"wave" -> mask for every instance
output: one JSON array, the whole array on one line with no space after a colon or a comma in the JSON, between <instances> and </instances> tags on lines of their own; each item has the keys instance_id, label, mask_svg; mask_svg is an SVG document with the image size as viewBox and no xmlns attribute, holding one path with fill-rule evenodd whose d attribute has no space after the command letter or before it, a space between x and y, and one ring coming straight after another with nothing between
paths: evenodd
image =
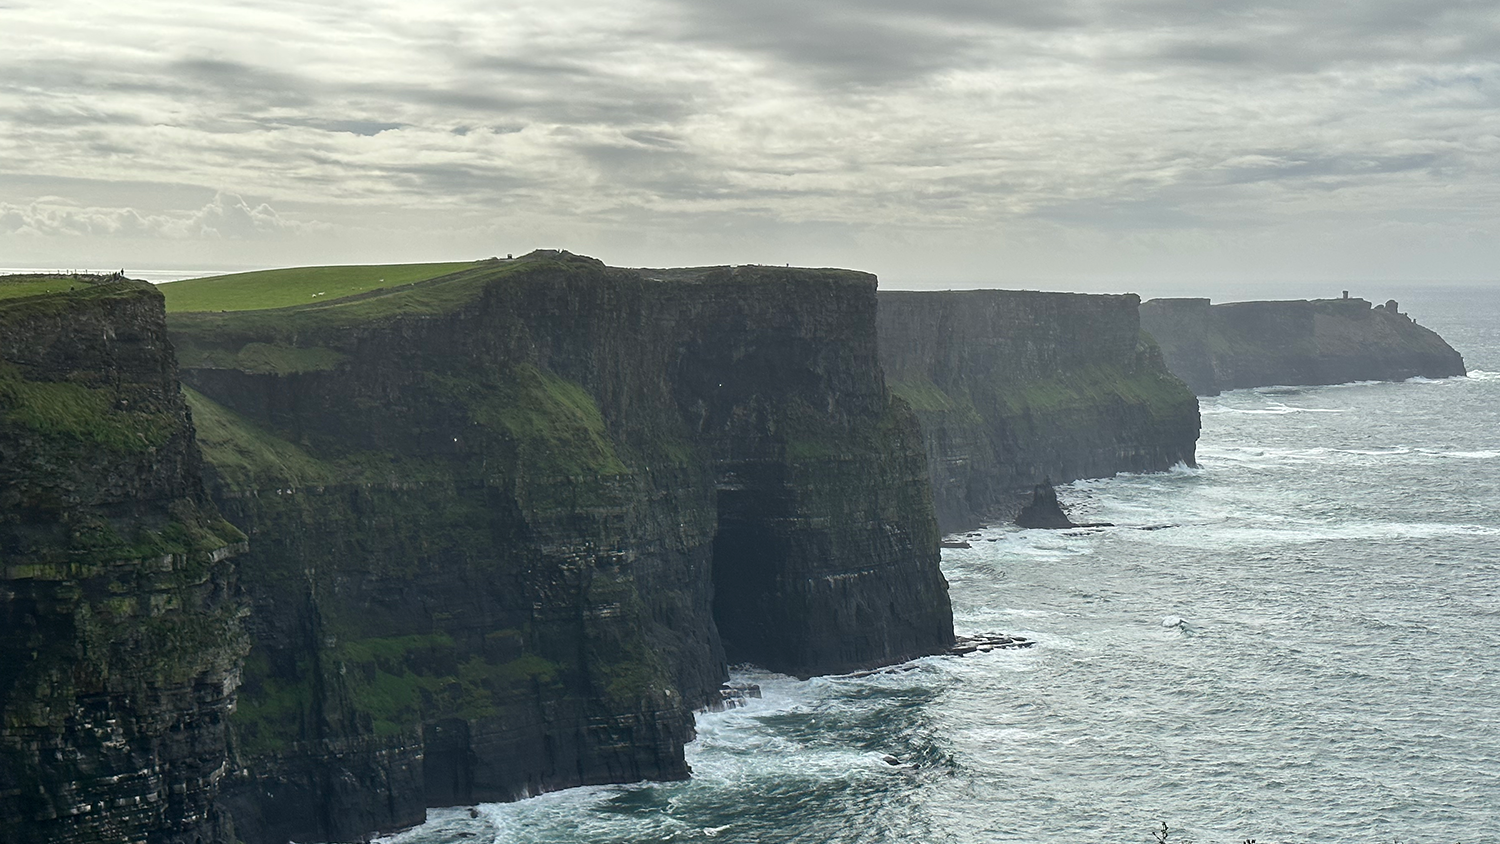
<instances>
[{"instance_id":1,"label":"wave","mask_svg":"<svg viewBox=\"0 0 1500 844\"><path fill-rule=\"evenodd\" d=\"M1182 525L1186 530L1153 532L1142 534L1150 542L1175 547L1200 546L1206 538L1217 546L1224 545L1238 547L1297 545L1331 541L1392 540L1423 540L1450 537L1500 537L1500 528L1485 525L1446 523L1376 522L1320 522L1267 517L1260 523L1229 524L1222 522L1199 525Z\"/></svg>"},{"instance_id":2,"label":"wave","mask_svg":"<svg viewBox=\"0 0 1500 844\"><path fill-rule=\"evenodd\" d=\"M1469 459L1484 460L1500 458L1500 451L1491 451L1487 450L1475 451L1445 451L1423 450L1422 453L1434 456L1462 459Z\"/></svg>"},{"instance_id":3,"label":"wave","mask_svg":"<svg viewBox=\"0 0 1500 844\"><path fill-rule=\"evenodd\" d=\"M1302 413L1347 413L1348 409L1334 408L1293 407L1280 403L1275 403L1267 407L1256 408L1233 407L1221 405L1205 405L1200 402L1200 414L1204 415L1227 414L1250 415L1284 415Z\"/></svg>"},{"instance_id":4,"label":"wave","mask_svg":"<svg viewBox=\"0 0 1500 844\"><path fill-rule=\"evenodd\" d=\"M1350 457L1397 457L1416 453L1431 454L1439 453L1412 449L1406 446L1393 446L1381 448L1336 448L1328 447L1294 448L1227 446L1200 445L1198 452L1200 460L1210 462L1217 460L1248 463L1324 462ZM1478 456L1482 452L1472 452Z\"/></svg>"},{"instance_id":5,"label":"wave","mask_svg":"<svg viewBox=\"0 0 1500 844\"><path fill-rule=\"evenodd\" d=\"M1500 372L1493 372L1475 369L1468 372L1467 376L1470 380L1479 381L1489 381L1500 380Z\"/></svg>"},{"instance_id":6,"label":"wave","mask_svg":"<svg viewBox=\"0 0 1500 844\"><path fill-rule=\"evenodd\" d=\"M1199 461L1211 466L1216 461L1258 464L1325 462L1345 459L1401 457L1411 456L1457 460L1492 460L1500 458L1500 450L1450 450L1427 448L1415 448L1402 445L1370 448L1342 448L1318 447L1297 449L1291 448L1200 445L1198 449Z\"/></svg>"}]
</instances>

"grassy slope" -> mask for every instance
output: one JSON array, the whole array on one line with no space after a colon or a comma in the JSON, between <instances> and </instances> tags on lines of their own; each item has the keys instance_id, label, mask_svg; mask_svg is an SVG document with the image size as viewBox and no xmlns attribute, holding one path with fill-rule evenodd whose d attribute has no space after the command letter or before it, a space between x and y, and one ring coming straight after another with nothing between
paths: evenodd
<instances>
[{"instance_id":1,"label":"grassy slope","mask_svg":"<svg viewBox=\"0 0 1500 844\"><path fill-rule=\"evenodd\" d=\"M0 276L0 300L25 297L50 293L67 292L91 286L88 282L76 279L47 276L34 276L14 275L12 276Z\"/></svg>"},{"instance_id":2,"label":"grassy slope","mask_svg":"<svg viewBox=\"0 0 1500 844\"><path fill-rule=\"evenodd\" d=\"M248 343L299 343L290 339L296 337L317 337L329 331L397 315L435 315L449 312L479 297L489 281L535 265L527 262L483 261L459 265L459 271L392 287L388 276L386 287L334 298L330 295L308 301L236 311L217 307L210 311L186 311L172 305L176 294L168 283L159 287L166 296L169 326L177 343L239 351ZM200 365L190 354L179 354L186 366Z\"/></svg>"},{"instance_id":3,"label":"grassy slope","mask_svg":"<svg viewBox=\"0 0 1500 844\"><path fill-rule=\"evenodd\" d=\"M474 262L420 264L306 267L251 272L166 283L158 287L165 294L168 312L231 311L273 309L336 299L379 289L417 282L473 268Z\"/></svg>"}]
</instances>

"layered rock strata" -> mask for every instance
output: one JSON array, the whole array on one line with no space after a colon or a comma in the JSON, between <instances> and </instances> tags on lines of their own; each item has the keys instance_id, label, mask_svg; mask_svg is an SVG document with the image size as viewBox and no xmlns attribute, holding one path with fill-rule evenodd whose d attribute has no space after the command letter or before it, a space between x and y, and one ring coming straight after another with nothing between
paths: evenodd
<instances>
[{"instance_id":1,"label":"layered rock strata","mask_svg":"<svg viewBox=\"0 0 1500 844\"><path fill-rule=\"evenodd\" d=\"M1340 299L1246 302L1214 305L1206 298L1152 299L1141 306L1142 325L1160 344L1167 366L1199 395L1215 395L1224 390L1275 385L1318 385L1370 380L1402 380L1418 376L1437 378L1466 374L1461 356L1436 333L1413 322L1393 300L1373 307L1367 300L1346 297Z\"/></svg>"},{"instance_id":2,"label":"layered rock strata","mask_svg":"<svg viewBox=\"0 0 1500 844\"><path fill-rule=\"evenodd\" d=\"M874 277L846 271L753 268L627 272L564 253L540 253L389 291L279 311L179 315L172 323L219 506L252 540L239 571L253 610L246 622L253 641L233 728L234 771L224 794L246 843L348 839L421 821L425 807L518 797L572 785L687 776L681 745L692 736L692 709L711 702L731 660L805 676L875 666L949 648L953 631L920 437L913 414L885 390L877 357Z\"/></svg>"},{"instance_id":3,"label":"layered rock strata","mask_svg":"<svg viewBox=\"0 0 1500 844\"><path fill-rule=\"evenodd\" d=\"M1193 464L1200 421L1195 396L1167 370L1153 341L1141 333L1137 296L990 290L930 292L884 291L879 294L880 356L892 391L914 407L923 429L938 518L944 531L956 531L984 522L1012 519L1037 483L1163 470L1179 463Z\"/></svg>"},{"instance_id":4,"label":"layered rock strata","mask_svg":"<svg viewBox=\"0 0 1500 844\"><path fill-rule=\"evenodd\" d=\"M220 519L204 497L190 419L179 390L175 361L167 338L161 294L145 283L96 279L63 286L43 279L33 286L14 278L0 281L0 716L0 839L11 844L60 844L109 841L178 844L229 840L230 832L215 800L226 768L226 724L245 648L230 556L243 547L243 535Z\"/></svg>"}]
</instances>

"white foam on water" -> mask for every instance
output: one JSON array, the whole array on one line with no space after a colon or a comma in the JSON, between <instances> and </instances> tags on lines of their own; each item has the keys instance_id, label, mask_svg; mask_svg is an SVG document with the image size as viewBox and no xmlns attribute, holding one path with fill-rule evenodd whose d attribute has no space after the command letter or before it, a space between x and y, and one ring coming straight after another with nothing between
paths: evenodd
<instances>
[{"instance_id":1,"label":"white foam on water","mask_svg":"<svg viewBox=\"0 0 1500 844\"><path fill-rule=\"evenodd\" d=\"M1336 408L1306 407L1296 407L1280 403L1274 403L1264 407L1238 407L1222 405L1200 405L1200 414L1205 415L1227 414L1246 415L1254 416L1258 415L1279 416L1295 414L1310 413L1340 414L1349 412L1348 409Z\"/></svg>"}]
</instances>

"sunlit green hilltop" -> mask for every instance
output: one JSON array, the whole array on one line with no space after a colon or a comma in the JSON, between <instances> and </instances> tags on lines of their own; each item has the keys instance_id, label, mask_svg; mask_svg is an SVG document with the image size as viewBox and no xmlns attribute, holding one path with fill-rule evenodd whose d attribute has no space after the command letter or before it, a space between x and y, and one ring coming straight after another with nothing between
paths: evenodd
<instances>
[{"instance_id":1,"label":"sunlit green hilltop","mask_svg":"<svg viewBox=\"0 0 1500 844\"><path fill-rule=\"evenodd\" d=\"M312 304L413 284L472 269L483 262L305 267L256 271L159 284L169 312L235 311L273 309Z\"/></svg>"}]
</instances>

